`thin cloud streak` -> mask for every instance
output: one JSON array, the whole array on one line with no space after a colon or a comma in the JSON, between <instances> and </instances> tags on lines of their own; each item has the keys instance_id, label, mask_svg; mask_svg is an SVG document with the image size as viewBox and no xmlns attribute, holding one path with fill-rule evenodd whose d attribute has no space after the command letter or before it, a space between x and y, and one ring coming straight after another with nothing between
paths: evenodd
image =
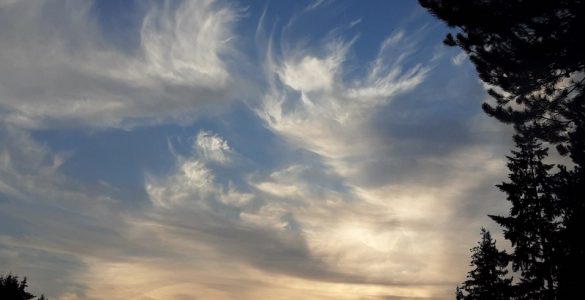
<instances>
[{"instance_id":1,"label":"thin cloud streak","mask_svg":"<svg viewBox=\"0 0 585 300\"><path fill-rule=\"evenodd\" d=\"M231 75L238 73L230 68L229 58L239 56L234 47L232 27L239 17L236 9L210 0L173 3L165 1L148 9L138 33L140 44L134 51L121 51L106 39L93 15L91 1L55 1L51 3L21 1L5 5L0 12L3 25L0 31L1 48L0 55L0 67L3 71L0 75L0 111L7 122L23 127L38 128L86 125L104 127L128 127L136 124L187 121L203 111L210 112L233 100L234 92L245 93L245 85L238 83L240 79Z\"/></svg>"}]
</instances>

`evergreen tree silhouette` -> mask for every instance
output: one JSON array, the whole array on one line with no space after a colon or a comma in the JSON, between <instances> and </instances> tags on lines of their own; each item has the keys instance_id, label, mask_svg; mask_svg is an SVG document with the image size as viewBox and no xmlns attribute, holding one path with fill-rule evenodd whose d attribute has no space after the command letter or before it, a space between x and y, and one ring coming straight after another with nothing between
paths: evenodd
<instances>
[{"instance_id":1,"label":"evergreen tree silhouette","mask_svg":"<svg viewBox=\"0 0 585 300\"><path fill-rule=\"evenodd\" d=\"M554 237L550 237L557 245L546 242L548 254L544 253L531 260L538 265L533 266L534 270L545 268L539 272L553 278L544 279L545 290L555 289L559 299L570 299L582 293L580 286L585 280L585 248L582 242L582 231L585 226L585 57L585 45L582 41L582 32L585 27L585 0L546 0L542 1L508 0L419 0L420 4L457 31L455 35L447 34L444 43L450 46L457 46L467 53L482 80L493 87L489 92L496 100L495 104L484 103L482 107L485 112L503 122L513 124L517 132L530 132L535 139L555 145L560 154L569 156L575 165L570 169L559 165L561 172L547 178L547 192L539 192L544 202L556 199L554 204L557 224ZM531 267L525 261L523 268L528 271ZM542 285L533 280L528 280L542 289ZM543 215L544 224L550 221ZM546 197L542 193L556 193ZM557 255L558 259L552 259L549 255ZM500 222L511 221L501 217Z\"/></svg>"},{"instance_id":2,"label":"evergreen tree silhouette","mask_svg":"<svg viewBox=\"0 0 585 300\"><path fill-rule=\"evenodd\" d=\"M531 128L536 131L539 139L559 144L562 153L569 146L579 142L571 137L570 133L583 125L583 103L585 88L584 80L585 64L585 43L581 42L582 30L585 26L585 1L581 0L530 1L520 0L419 0L420 4L451 27L459 29L456 35L448 34L445 40L445 44L459 47L467 53L482 80L496 88L490 90L490 94L498 101L494 106L486 103L482 106L486 112L504 122ZM582 147L572 147L572 151L585 153Z\"/></svg>"},{"instance_id":3,"label":"evergreen tree silhouette","mask_svg":"<svg viewBox=\"0 0 585 300\"><path fill-rule=\"evenodd\" d=\"M26 277L19 281L18 276L10 274L5 277L0 275L0 299L11 300L26 300L33 299L35 296L25 291L26 287L28 286Z\"/></svg>"},{"instance_id":4,"label":"evergreen tree silhouette","mask_svg":"<svg viewBox=\"0 0 585 300\"><path fill-rule=\"evenodd\" d=\"M35 296L25 290L28 286L26 277L19 281L19 277L11 274L5 276L0 276L0 299L5 300L27 300L35 298ZM43 295L37 300L49 300Z\"/></svg>"},{"instance_id":5,"label":"evergreen tree silhouette","mask_svg":"<svg viewBox=\"0 0 585 300\"><path fill-rule=\"evenodd\" d=\"M475 267L467 274L467 280L461 286L456 288L456 300L505 300L510 299L512 278L506 278L507 273L508 257L506 253L497 249L496 243L491 237L490 232L483 228L481 230L481 240L476 247L470 249L473 252L470 266Z\"/></svg>"},{"instance_id":6,"label":"evergreen tree silhouette","mask_svg":"<svg viewBox=\"0 0 585 300\"><path fill-rule=\"evenodd\" d=\"M583 149L585 149L585 101L574 102L572 110L581 117L575 119L576 125L575 130L570 133L569 137L572 142L568 147L568 151L575 165L572 170L567 170L565 166L560 166L560 171L557 175L557 193L561 201L562 222L563 228L560 239L563 243L561 249L561 262L559 280L559 299L568 299L582 293L582 284L585 280L585 249L583 241L583 230L585 227L585 153Z\"/></svg>"},{"instance_id":7,"label":"evergreen tree silhouette","mask_svg":"<svg viewBox=\"0 0 585 300\"><path fill-rule=\"evenodd\" d=\"M570 299L582 293L582 286L585 275L585 247L583 247L583 228L585 228L585 210L584 205L585 186L583 183L583 178L585 174L582 167L577 166L572 170L568 170L561 166L560 171L556 176L557 180L557 193L560 200L561 220L562 225L558 243L559 269L558 299Z\"/></svg>"},{"instance_id":8,"label":"evergreen tree silhouette","mask_svg":"<svg viewBox=\"0 0 585 300\"><path fill-rule=\"evenodd\" d=\"M555 180L549 171L554 167L541 161L547 156L547 149L542 146L530 132L522 132L515 135L516 150L512 151L512 156L508 157L509 181L497 186L507 194L507 198L512 204L509 216L489 216L504 228L504 236L511 241L514 251L511 256L513 270L521 273L521 279L518 285L519 298L530 299L556 299L556 292L558 287L559 257L561 222L559 221L561 210L555 191Z\"/></svg>"}]
</instances>

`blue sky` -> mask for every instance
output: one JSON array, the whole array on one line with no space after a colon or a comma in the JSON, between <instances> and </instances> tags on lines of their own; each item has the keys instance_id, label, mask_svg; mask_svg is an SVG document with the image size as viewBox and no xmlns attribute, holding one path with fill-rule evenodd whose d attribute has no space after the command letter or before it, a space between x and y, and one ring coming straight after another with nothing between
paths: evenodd
<instances>
[{"instance_id":1,"label":"blue sky","mask_svg":"<svg viewBox=\"0 0 585 300\"><path fill-rule=\"evenodd\" d=\"M43 1L1 0L0 11L0 272L27 275L32 292L44 293L52 299L320 299L450 299L468 270L468 249L475 245L481 226L493 227L486 215L506 211L505 199L492 187L506 177L504 156L510 145L510 129L483 115L479 106L488 97L471 64L459 50L441 45L447 28L412 1L209 1Z\"/></svg>"}]
</instances>

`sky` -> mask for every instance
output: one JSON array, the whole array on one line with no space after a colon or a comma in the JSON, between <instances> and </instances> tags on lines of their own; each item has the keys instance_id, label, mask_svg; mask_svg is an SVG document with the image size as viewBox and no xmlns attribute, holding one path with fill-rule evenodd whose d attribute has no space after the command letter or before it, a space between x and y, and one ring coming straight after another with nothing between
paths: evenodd
<instances>
[{"instance_id":1,"label":"sky","mask_svg":"<svg viewBox=\"0 0 585 300\"><path fill-rule=\"evenodd\" d=\"M441 44L448 28L421 8L416 1L346 1L340 0L286 1L228 1L0 0L0 273L27 276L31 292L55 299L381 299L454 299L455 286L464 280L469 267L469 249L476 245L481 227L491 229L500 247L506 247L499 230L487 216L508 211L504 195L493 186L506 178L505 156L511 145L511 129L484 115L479 105L489 99L470 62L461 50Z\"/></svg>"}]
</instances>

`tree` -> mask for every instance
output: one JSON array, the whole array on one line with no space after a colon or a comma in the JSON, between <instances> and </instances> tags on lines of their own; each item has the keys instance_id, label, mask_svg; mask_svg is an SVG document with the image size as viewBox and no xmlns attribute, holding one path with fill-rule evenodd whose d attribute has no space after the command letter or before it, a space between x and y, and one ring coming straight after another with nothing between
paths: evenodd
<instances>
[{"instance_id":1,"label":"tree","mask_svg":"<svg viewBox=\"0 0 585 300\"><path fill-rule=\"evenodd\" d=\"M573 170L570 171L561 166L560 171L556 176L556 192L560 200L561 216L560 218L562 227L558 238L559 242L558 256L560 257L558 294L560 299L570 299L576 295L582 294L582 285L585 278L585 247L583 247L583 228L585 228L585 204L583 200L585 193L585 186L582 179L585 175L583 169L578 166Z\"/></svg>"},{"instance_id":2,"label":"tree","mask_svg":"<svg viewBox=\"0 0 585 300\"><path fill-rule=\"evenodd\" d=\"M555 145L559 153L569 156L574 164L571 169L559 165L561 172L547 178L548 193L555 193L556 197L558 229L550 239L557 241L558 269L557 295L562 299L581 294L579 286L585 279L585 248L581 242L582 230L585 225L585 115L585 45L582 41L582 30L585 26L585 0L547 0L539 1L517 0L419 0L420 4L457 31L455 35L448 34L443 42L450 46L457 46L467 53L482 80L493 87L488 92L495 98L495 104L484 103L483 108L485 112L503 122L513 124L517 132L530 132L535 139ZM550 194L548 200L555 198Z\"/></svg>"},{"instance_id":3,"label":"tree","mask_svg":"<svg viewBox=\"0 0 585 300\"><path fill-rule=\"evenodd\" d=\"M26 277L19 281L19 277L14 275L10 274L6 276L0 276L0 299L13 300L28 300L36 297L24 290L28 287ZM40 300L47 300L42 294Z\"/></svg>"},{"instance_id":4,"label":"tree","mask_svg":"<svg viewBox=\"0 0 585 300\"><path fill-rule=\"evenodd\" d=\"M35 296L25 291L25 288L28 286L26 277L20 281L18 280L18 276L14 276L10 274L5 277L0 275L0 298L4 299L25 300L33 299Z\"/></svg>"},{"instance_id":5,"label":"tree","mask_svg":"<svg viewBox=\"0 0 585 300\"><path fill-rule=\"evenodd\" d=\"M472 255L471 266L475 268L468 273L467 279L461 286L456 288L456 298L459 300L505 300L510 299L512 278L506 278L507 273L508 257L506 253L497 249L496 243L491 237L490 232L482 228L481 233L481 240L476 247L471 249Z\"/></svg>"},{"instance_id":6,"label":"tree","mask_svg":"<svg viewBox=\"0 0 585 300\"><path fill-rule=\"evenodd\" d=\"M585 44L581 43L582 37L582 28L585 28L585 0L547 0L539 1L517 0L419 0L420 4L451 27L457 27L459 32L455 36L448 34L444 43L451 46L458 46L468 54L482 80L495 87L488 92L497 100L495 105L484 103L483 108L489 114L504 122L527 127L538 132L538 138L559 145L560 152L572 151L574 162L584 167L582 159L575 160L577 156L583 156L585 152L582 141L578 141L570 134L577 130L583 130L585 118L583 104L585 96Z\"/></svg>"},{"instance_id":7,"label":"tree","mask_svg":"<svg viewBox=\"0 0 585 300\"><path fill-rule=\"evenodd\" d=\"M509 181L498 185L499 189L507 194L507 198L512 204L509 216L489 216L504 228L504 235L512 244L514 251L511 256L513 270L521 272L521 279L518 288L521 298L532 299L555 299L557 294L559 271L559 260L558 245L561 229L559 218L561 214L561 209L555 191L555 182L550 172L553 166L546 164L542 161L547 155L547 149L542 146L530 132L520 132L515 135L516 149L508 159L508 167L510 171Z\"/></svg>"}]
</instances>

